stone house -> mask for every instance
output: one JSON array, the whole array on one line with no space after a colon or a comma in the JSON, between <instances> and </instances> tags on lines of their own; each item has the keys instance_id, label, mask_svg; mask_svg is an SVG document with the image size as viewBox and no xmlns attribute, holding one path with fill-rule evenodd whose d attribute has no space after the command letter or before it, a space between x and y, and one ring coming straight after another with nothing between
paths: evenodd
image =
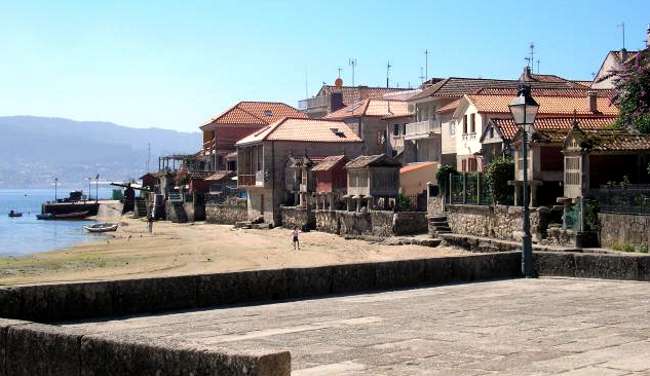
<instances>
[{"instance_id":1,"label":"stone house","mask_svg":"<svg viewBox=\"0 0 650 376\"><path fill-rule=\"evenodd\" d=\"M347 187L347 173L345 169L345 165L348 160L345 155L327 156L311 169L315 180L316 206L322 209L337 209L341 198L346 193Z\"/></svg>"},{"instance_id":2,"label":"stone house","mask_svg":"<svg viewBox=\"0 0 650 376\"><path fill-rule=\"evenodd\" d=\"M308 98L299 101L298 108L310 118L321 118L344 107L349 106L360 101L371 98L380 98L385 94L407 91L409 89L397 88L375 87L370 87L362 85L356 86L344 86L342 78L337 78L334 85L323 85L315 96Z\"/></svg>"},{"instance_id":3,"label":"stone house","mask_svg":"<svg viewBox=\"0 0 650 376\"><path fill-rule=\"evenodd\" d=\"M238 155L238 187L246 190L248 198L248 219L253 220L260 218L265 222L275 226L281 224L280 206L288 201L285 173L286 162L290 155L297 155L301 154L325 156L332 155L344 155L352 157L360 155L363 145L361 139L342 121L295 118L284 118L242 139L236 143Z\"/></svg>"},{"instance_id":4,"label":"stone house","mask_svg":"<svg viewBox=\"0 0 650 376\"><path fill-rule=\"evenodd\" d=\"M305 114L284 103L257 101L242 101L232 107L200 127L203 135L203 147L195 159L205 162L205 170L213 172L222 170L231 171L236 171L235 160L232 153L236 151L235 143L246 136L285 117L306 118Z\"/></svg>"},{"instance_id":5,"label":"stone house","mask_svg":"<svg viewBox=\"0 0 650 376\"><path fill-rule=\"evenodd\" d=\"M551 206L556 203L556 198L563 196L563 179L564 165L563 146L565 138L575 124L579 124L585 129L595 130L611 128L616 120L615 116L565 116L559 117L538 118L535 122L533 131L529 138L528 175L531 194L531 205L536 206L542 205ZM521 204L521 192L523 177L523 160L521 154L521 131L517 131L512 138L513 157L515 164L515 178L512 183L515 187L515 205ZM501 121L501 125L506 129L517 129L511 118L510 120Z\"/></svg>"},{"instance_id":6,"label":"stone house","mask_svg":"<svg viewBox=\"0 0 650 376\"><path fill-rule=\"evenodd\" d=\"M394 199L399 195L400 179L400 171L401 163L394 159L384 154L376 155L362 155L345 164L345 168L347 172L347 195L343 198L346 198L348 210L360 211L363 206L369 209L374 209L381 205L384 209L388 208L390 199Z\"/></svg>"},{"instance_id":7,"label":"stone house","mask_svg":"<svg viewBox=\"0 0 650 376\"><path fill-rule=\"evenodd\" d=\"M475 94L465 95L456 109L453 116L459 127L456 137L457 170L467 172L482 171L486 163L486 159L483 155L484 147L482 142L487 140L492 144L501 142L500 149L505 151L504 140L500 138L499 134L507 134L509 130L503 129L494 132L493 137L483 137L490 120L503 119L496 122L498 124L511 118L508 105L516 93L510 89L497 91L504 94ZM575 113L579 116L614 116L618 115L618 109L611 104L606 92L572 88L567 90L561 89L553 89L547 90L540 88L533 90L533 96L539 104L538 119L546 117L571 116ZM491 144L488 149L494 150L495 146ZM493 156L488 155L488 160Z\"/></svg>"},{"instance_id":8,"label":"stone house","mask_svg":"<svg viewBox=\"0 0 650 376\"><path fill-rule=\"evenodd\" d=\"M408 108L408 103L404 101L377 99L365 99L327 115L324 119L343 121L363 140L363 154L371 155L374 154L387 154L392 155L393 153L387 132L389 125L393 122L389 119L400 118L408 118L411 114Z\"/></svg>"}]
</instances>

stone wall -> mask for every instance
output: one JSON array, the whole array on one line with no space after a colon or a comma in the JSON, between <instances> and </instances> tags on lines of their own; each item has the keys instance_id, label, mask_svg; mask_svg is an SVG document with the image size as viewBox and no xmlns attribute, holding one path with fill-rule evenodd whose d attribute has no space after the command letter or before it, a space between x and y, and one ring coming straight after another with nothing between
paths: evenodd
<instances>
[{"instance_id":1,"label":"stone wall","mask_svg":"<svg viewBox=\"0 0 650 376\"><path fill-rule=\"evenodd\" d=\"M315 228L319 231L338 234L343 236L348 235L370 235L380 237L426 233L428 225L425 212L399 212L372 210L368 212L359 213L340 210L333 211L329 210L314 210L315 222L316 220Z\"/></svg>"},{"instance_id":2,"label":"stone wall","mask_svg":"<svg viewBox=\"0 0 650 376\"><path fill-rule=\"evenodd\" d=\"M207 351L188 348L171 347L161 342L153 344L132 341L107 334L99 334L70 328L20 321L0 319L0 376L28 376L117 375L126 376L159 375L230 375L289 376L291 367L291 357L289 351L275 352L241 352Z\"/></svg>"},{"instance_id":3,"label":"stone wall","mask_svg":"<svg viewBox=\"0 0 650 376\"><path fill-rule=\"evenodd\" d=\"M292 206L280 206L283 227L293 229L295 226L303 230L310 230L316 228L316 218L313 210L302 207Z\"/></svg>"},{"instance_id":4,"label":"stone wall","mask_svg":"<svg viewBox=\"0 0 650 376\"><path fill-rule=\"evenodd\" d=\"M445 209L443 197L439 195L434 197L429 197L427 200L427 213L429 217L444 216L445 214Z\"/></svg>"},{"instance_id":5,"label":"stone wall","mask_svg":"<svg viewBox=\"0 0 650 376\"><path fill-rule=\"evenodd\" d=\"M496 205L492 206L480 205L446 205L447 217L450 227L454 233L501 239L506 240L521 240L523 223L522 218L522 207ZM532 208L530 212L531 230L533 240L538 241L544 237L546 229L542 226L538 226L542 217L542 223L548 223L545 217L548 213L548 208Z\"/></svg>"},{"instance_id":6,"label":"stone wall","mask_svg":"<svg viewBox=\"0 0 650 376\"><path fill-rule=\"evenodd\" d=\"M404 211L394 213L393 220L394 218L393 227L393 234L398 235L403 235L422 234L428 232L427 212L411 211L408 212Z\"/></svg>"},{"instance_id":7,"label":"stone wall","mask_svg":"<svg viewBox=\"0 0 650 376\"><path fill-rule=\"evenodd\" d=\"M180 201L173 201L167 200L165 206L166 215L166 219L175 223L184 223L188 222L188 217L186 212L184 202Z\"/></svg>"},{"instance_id":8,"label":"stone wall","mask_svg":"<svg viewBox=\"0 0 650 376\"><path fill-rule=\"evenodd\" d=\"M344 236L347 235L367 235L373 233L372 229L371 215L366 212L359 212L337 211L337 216L340 223L340 235Z\"/></svg>"},{"instance_id":9,"label":"stone wall","mask_svg":"<svg viewBox=\"0 0 650 376\"><path fill-rule=\"evenodd\" d=\"M248 219L247 208L247 203L246 199L237 199L233 198L221 203L208 201L205 206L205 210L206 222L216 224L234 224L238 222L246 221Z\"/></svg>"},{"instance_id":10,"label":"stone wall","mask_svg":"<svg viewBox=\"0 0 650 376\"><path fill-rule=\"evenodd\" d=\"M650 246L650 216L638 215L629 215L605 213L599 213L598 218L600 226L600 242L602 247L612 247L616 245L630 244L637 246L643 245Z\"/></svg>"},{"instance_id":11,"label":"stone wall","mask_svg":"<svg viewBox=\"0 0 650 376\"><path fill-rule=\"evenodd\" d=\"M316 221L316 230L324 232L336 234L340 234L340 223L338 213L340 211L328 210L322 210L314 210L314 213Z\"/></svg>"},{"instance_id":12,"label":"stone wall","mask_svg":"<svg viewBox=\"0 0 650 376\"><path fill-rule=\"evenodd\" d=\"M94 282L10 287L0 288L0 317L47 322L54 322L141 314L212 307L226 305L312 297L349 292L356 292L454 282L465 282L482 279L515 277L519 274L519 253L500 253L453 257L325 266L319 267L248 271L226 273Z\"/></svg>"}]
</instances>

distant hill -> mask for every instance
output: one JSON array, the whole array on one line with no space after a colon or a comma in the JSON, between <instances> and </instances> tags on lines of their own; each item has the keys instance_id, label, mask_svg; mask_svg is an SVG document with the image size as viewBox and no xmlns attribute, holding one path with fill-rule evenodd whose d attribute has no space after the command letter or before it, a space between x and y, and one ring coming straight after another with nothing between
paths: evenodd
<instances>
[{"instance_id":1,"label":"distant hill","mask_svg":"<svg viewBox=\"0 0 650 376\"><path fill-rule=\"evenodd\" d=\"M77 121L61 118L50 118L27 116L0 117L0 188L46 187L51 185L55 176L64 184L78 185L87 178L100 174L100 179L118 181L139 177L145 172L147 159L147 143L151 144L151 169L157 168L159 155L175 153L192 153L199 150L202 138L198 132L190 133L153 128L131 128L107 122L85 121Z\"/></svg>"}]
</instances>

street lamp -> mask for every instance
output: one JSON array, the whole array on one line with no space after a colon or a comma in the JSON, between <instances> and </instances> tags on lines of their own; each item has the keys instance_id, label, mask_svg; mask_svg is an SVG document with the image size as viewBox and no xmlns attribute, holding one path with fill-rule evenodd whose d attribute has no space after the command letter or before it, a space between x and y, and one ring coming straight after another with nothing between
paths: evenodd
<instances>
[{"instance_id":1,"label":"street lamp","mask_svg":"<svg viewBox=\"0 0 650 376\"><path fill-rule=\"evenodd\" d=\"M529 278L534 277L532 245L530 230L529 195L528 188L528 133L531 132L539 107L538 103L531 96L530 86L522 84L519 88L517 97L513 99L509 105L509 109L515 123L522 131L523 187L523 230L524 234L522 238L522 273L524 277Z\"/></svg>"}]
</instances>

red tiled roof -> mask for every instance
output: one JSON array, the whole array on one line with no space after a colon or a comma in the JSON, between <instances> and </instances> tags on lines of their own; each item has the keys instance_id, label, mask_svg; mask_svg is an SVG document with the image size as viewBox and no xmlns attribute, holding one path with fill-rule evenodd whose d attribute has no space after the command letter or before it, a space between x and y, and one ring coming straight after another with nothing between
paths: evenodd
<instances>
[{"instance_id":1,"label":"red tiled roof","mask_svg":"<svg viewBox=\"0 0 650 376\"><path fill-rule=\"evenodd\" d=\"M573 127L574 116L564 116L562 117L548 117L536 118L534 126L534 130L545 130L552 129L565 130L564 135ZM590 116L588 117L578 117L576 118L581 128L590 129L601 129L612 128L617 118L613 116ZM519 128L510 117L502 119L492 119L490 120L499 131L503 139L508 140L512 140L516 134Z\"/></svg>"},{"instance_id":2,"label":"red tiled roof","mask_svg":"<svg viewBox=\"0 0 650 376\"><path fill-rule=\"evenodd\" d=\"M311 142L360 142L362 141L344 122L340 121L321 119L285 118L263 128L256 132L240 140L235 144L238 146L267 141L288 141Z\"/></svg>"},{"instance_id":3,"label":"red tiled roof","mask_svg":"<svg viewBox=\"0 0 650 376\"><path fill-rule=\"evenodd\" d=\"M408 103L403 101L397 101L378 99L365 99L331 113L323 117L326 119L342 119L365 116L378 117L400 117L413 115L408 108Z\"/></svg>"},{"instance_id":4,"label":"red tiled roof","mask_svg":"<svg viewBox=\"0 0 650 376\"><path fill-rule=\"evenodd\" d=\"M609 98L613 95L613 90L603 89L591 89L586 87L582 88L577 87L575 88L550 88L539 87L530 89L533 97L544 96L576 97L579 96L586 97L588 91L594 91L598 97ZM514 87L509 88L497 87L486 87L478 90L471 94L488 95L508 95L512 97L516 96L518 92L518 88Z\"/></svg>"},{"instance_id":5,"label":"red tiled roof","mask_svg":"<svg viewBox=\"0 0 650 376\"><path fill-rule=\"evenodd\" d=\"M444 113L451 112L455 111L458 106L460 103L460 99L456 99L439 108L436 112L439 113Z\"/></svg>"},{"instance_id":6,"label":"red tiled roof","mask_svg":"<svg viewBox=\"0 0 650 376\"><path fill-rule=\"evenodd\" d=\"M236 174L234 173L235 172L222 170L223 171L217 171L214 173L205 178L204 180L209 181L219 181L225 178L228 178L233 176Z\"/></svg>"},{"instance_id":7,"label":"red tiled roof","mask_svg":"<svg viewBox=\"0 0 650 376\"><path fill-rule=\"evenodd\" d=\"M272 123L286 117L307 118L306 114L301 112L295 108L283 103L275 102L242 101L201 127L212 125L226 125L230 126L245 125L257 125L264 126Z\"/></svg>"},{"instance_id":8,"label":"red tiled roof","mask_svg":"<svg viewBox=\"0 0 650 376\"><path fill-rule=\"evenodd\" d=\"M376 155L363 155L356 158L348 162L345 166L345 168L362 168L372 166L393 166L397 167L402 166L400 162L390 157L385 154L380 154Z\"/></svg>"},{"instance_id":9,"label":"red tiled roof","mask_svg":"<svg viewBox=\"0 0 650 376\"><path fill-rule=\"evenodd\" d=\"M579 115L593 115L594 113L589 110L587 97L536 96L535 99L539 105L539 114L544 115L551 115L572 114L575 112ZM512 101L513 97L508 95L466 95L466 98L477 108L478 112L489 113L509 113L508 104ZM615 106L611 104L609 98L597 97L597 106L598 114L611 115L617 115L619 111Z\"/></svg>"},{"instance_id":10,"label":"red tiled roof","mask_svg":"<svg viewBox=\"0 0 650 376\"><path fill-rule=\"evenodd\" d=\"M358 101L370 98L381 98L384 94L401 91L410 90L405 88L390 88L380 87L358 86L343 86L339 87L332 85L324 85L316 96L331 94L333 92L341 92L344 106L348 106Z\"/></svg>"},{"instance_id":11,"label":"red tiled roof","mask_svg":"<svg viewBox=\"0 0 650 376\"><path fill-rule=\"evenodd\" d=\"M411 163L405 166L400 169L400 174L402 174L417 170L419 169L428 167L436 164L438 162L414 162L416 163Z\"/></svg>"}]
</instances>

